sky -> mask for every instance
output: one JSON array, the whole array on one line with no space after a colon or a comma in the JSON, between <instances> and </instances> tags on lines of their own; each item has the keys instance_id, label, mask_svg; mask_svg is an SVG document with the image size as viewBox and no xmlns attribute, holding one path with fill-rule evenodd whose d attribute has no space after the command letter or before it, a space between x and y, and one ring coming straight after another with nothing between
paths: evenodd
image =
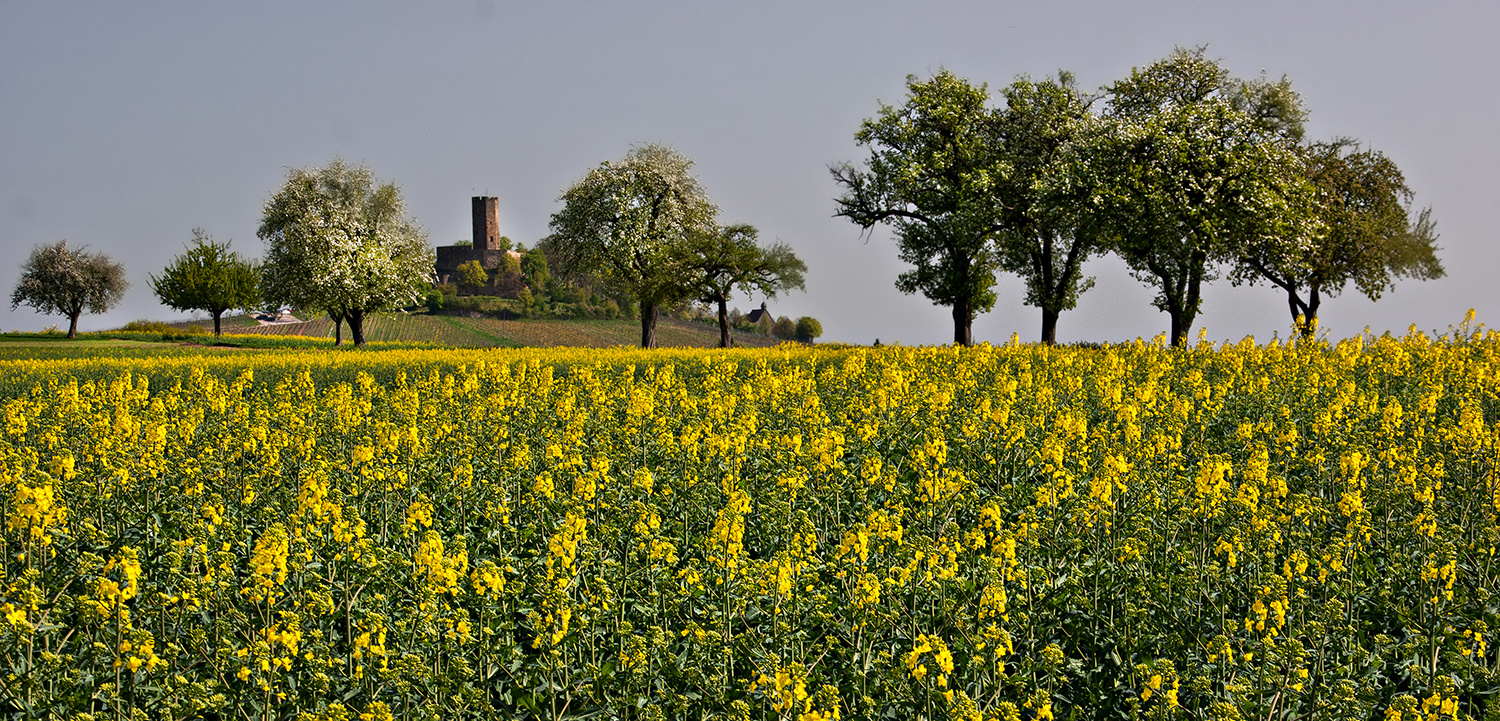
<instances>
[{"instance_id":1,"label":"sky","mask_svg":"<svg viewBox=\"0 0 1500 721\"><path fill-rule=\"evenodd\" d=\"M785 241L808 263L807 288L769 301L773 314L820 319L828 342L934 344L953 339L950 309L894 289L902 264L888 229L867 234L835 213L830 164L867 158L853 134L881 105L903 103L907 75L925 79L944 67L997 93L1020 74L1038 78L1068 69L1085 89L1101 87L1182 47L1201 46L1236 76L1289 76L1310 111L1308 138L1353 137L1394 159L1422 207L1432 206L1446 278L1403 282L1375 303L1352 287L1323 303L1322 327L1333 339L1370 331L1445 330L1474 308L1480 321L1500 325L1499 244L1500 114L1500 2L1166 2L1113 0L1037 2L519 2L440 0L429 2L7 2L0 4L0 286L9 294L32 247L64 239L124 262L132 287L116 309L81 319L82 330L114 329L132 320L185 317L157 303L147 281L183 249L197 226L252 257L264 252L256 233L263 207L293 168L321 165L338 156L400 185L411 214L436 246L470 238L470 196L498 196L501 233L529 246L546 235L561 192L600 162L621 157L636 143L664 143L687 155L725 223L751 223L764 241ZM1154 293L1107 255L1085 267L1097 283L1059 323L1059 341L1122 341L1164 333L1169 319L1149 304ZM1212 340L1287 337L1291 321L1282 292L1219 281L1208 287L1197 324ZM975 341L1037 340L1041 320L1014 276L1001 275L996 308L974 322ZM40 330L67 320L5 306L0 330Z\"/></svg>"}]
</instances>

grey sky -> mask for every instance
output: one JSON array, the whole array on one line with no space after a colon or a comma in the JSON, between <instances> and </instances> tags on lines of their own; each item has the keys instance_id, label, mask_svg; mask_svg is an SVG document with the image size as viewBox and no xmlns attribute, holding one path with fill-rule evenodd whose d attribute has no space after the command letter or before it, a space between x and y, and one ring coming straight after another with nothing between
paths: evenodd
<instances>
[{"instance_id":1,"label":"grey sky","mask_svg":"<svg viewBox=\"0 0 1500 721\"><path fill-rule=\"evenodd\" d=\"M499 196L501 232L529 245L545 234L558 194L595 164L646 140L668 144L688 155L726 222L747 222L794 247L809 264L808 290L771 303L776 315L818 317L829 341L939 343L952 338L949 311L892 287L902 265L885 230L866 238L834 212L828 163L864 157L852 137L861 120L904 98L904 78L946 68L997 91L1019 74L1040 76L1071 69L1084 87L1099 87L1182 46L1204 45L1236 75L1288 74L1310 107L1309 137L1353 136L1390 155L1404 171L1420 205L1433 206L1447 279L1404 283L1376 304L1350 290L1324 304L1323 326L1337 337L1371 329L1445 328L1473 307L1482 321L1500 325L1497 230L1500 92L1500 4L1481 2L1031 2L1027 3L729 2L324 2L306 3L3 3L0 7L0 279L7 297L32 245L64 238L107 253L125 263L134 287L118 310L80 322L85 330L115 327L135 318L177 317L155 301L146 281L188 242L195 225L255 256L261 204L281 185L288 168L322 164L337 154L401 185L411 212L437 245L468 238L470 195ZM1168 319L1149 305L1151 293L1111 258L1090 264L1098 283L1060 323L1059 340L1120 340L1162 333ZM1199 322L1214 339L1287 335L1285 296L1266 288L1234 288L1222 281L1209 289ZM1018 281L1002 275L998 307L975 322L975 340L1037 339L1040 312L1022 305ZM36 330L66 321L22 310L0 314L0 328Z\"/></svg>"}]
</instances>

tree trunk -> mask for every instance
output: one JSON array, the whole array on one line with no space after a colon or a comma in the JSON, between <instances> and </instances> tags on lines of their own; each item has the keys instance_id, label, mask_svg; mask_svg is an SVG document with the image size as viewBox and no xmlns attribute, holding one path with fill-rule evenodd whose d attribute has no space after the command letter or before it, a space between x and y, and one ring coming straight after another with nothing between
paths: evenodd
<instances>
[{"instance_id":1,"label":"tree trunk","mask_svg":"<svg viewBox=\"0 0 1500 721\"><path fill-rule=\"evenodd\" d=\"M347 315L347 320L350 328L353 341L356 347L362 347L365 343L365 338L363 332L363 311L357 309L352 311Z\"/></svg>"},{"instance_id":2,"label":"tree trunk","mask_svg":"<svg viewBox=\"0 0 1500 721\"><path fill-rule=\"evenodd\" d=\"M1185 347L1186 343L1186 338L1190 322L1185 322L1185 312L1178 310L1169 310L1170 324L1170 335L1171 345L1175 347Z\"/></svg>"},{"instance_id":3,"label":"tree trunk","mask_svg":"<svg viewBox=\"0 0 1500 721\"><path fill-rule=\"evenodd\" d=\"M1287 288L1289 310L1295 327L1306 337L1307 333L1303 323L1305 315L1301 308L1302 304L1293 286Z\"/></svg>"},{"instance_id":4,"label":"tree trunk","mask_svg":"<svg viewBox=\"0 0 1500 721\"><path fill-rule=\"evenodd\" d=\"M954 301L952 313L954 324L954 343L965 347L972 346L972 323L973 315L969 298L962 297Z\"/></svg>"},{"instance_id":5,"label":"tree trunk","mask_svg":"<svg viewBox=\"0 0 1500 721\"><path fill-rule=\"evenodd\" d=\"M1172 326L1172 344L1177 347L1186 347L1188 334L1199 308L1201 297L1201 282L1203 270L1206 260L1206 254L1202 251L1194 251L1191 256L1190 265L1186 270L1185 291L1175 310L1169 310Z\"/></svg>"},{"instance_id":6,"label":"tree trunk","mask_svg":"<svg viewBox=\"0 0 1500 721\"><path fill-rule=\"evenodd\" d=\"M76 337L78 320L81 314L81 310L69 313L70 326L66 337L71 339Z\"/></svg>"},{"instance_id":7,"label":"tree trunk","mask_svg":"<svg viewBox=\"0 0 1500 721\"><path fill-rule=\"evenodd\" d=\"M654 303L643 302L640 306L641 334L641 347L649 349L656 347L656 337L655 333L658 315L658 306Z\"/></svg>"},{"instance_id":8,"label":"tree trunk","mask_svg":"<svg viewBox=\"0 0 1500 721\"><path fill-rule=\"evenodd\" d=\"M1049 346L1056 346L1056 329L1060 314L1061 313L1042 308L1041 333L1041 338L1042 342Z\"/></svg>"},{"instance_id":9,"label":"tree trunk","mask_svg":"<svg viewBox=\"0 0 1500 721\"><path fill-rule=\"evenodd\" d=\"M214 334L216 338L221 337L221 317L224 310L216 310L213 318L214 322Z\"/></svg>"},{"instance_id":10,"label":"tree trunk","mask_svg":"<svg viewBox=\"0 0 1500 721\"><path fill-rule=\"evenodd\" d=\"M732 346L732 338L727 316L727 300L721 299L717 301L718 318L721 334L721 348L728 348Z\"/></svg>"},{"instance_id":11,"label":"tree trunk","mask_svg":"<svg viewBox=\"0 0 1500 721\"><path fill-rule=\"evenodd\" d=\"M1302 329L1304 339L1311 340L1316 336L1317 322L1317 315L1321 300L1316 285L1309 290L1309 299L1306 305L1306 310L1303 315L1304 319Z\"/></svg>"},{"instance_id":12,"label":"tree trunk","mask_svg":"<svg viewBox=\"0 0 1500 721\"><path fill-rule=\"evenodd\" d=\"M332 311L329 312L330 317L335 324L335 346L342 346L342 331L343 315Z\"/></svg>"},{"instance_id":13,"label":"tree trunk","mask_svg":"<svg viewBox=\"0 0 1500 721\"><path fill-rule=\"evenodd\" d=\"M1182 341L1175 344L1187 349L1188 343L1188 331L1193 330L1193 319L1199 317L1199 307L1203 300L1203 265L1208 264L1208 254L1200 250L1193 250L1193 265L1188 266L1188 290L1187 295L1182 302Z\"/></svg>"}]
</instances>

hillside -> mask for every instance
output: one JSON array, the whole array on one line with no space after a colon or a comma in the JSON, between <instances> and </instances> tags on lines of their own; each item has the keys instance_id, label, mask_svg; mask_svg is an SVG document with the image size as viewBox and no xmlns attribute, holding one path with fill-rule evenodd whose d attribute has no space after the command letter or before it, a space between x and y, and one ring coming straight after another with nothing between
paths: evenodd
<instances>
[{"instance_id":1,"label":"hillside","mask_svg":"<svg viewBox=\"0 0 1500 721\"><path fill-rule=\"evenodd\" d=\"M552 346L595 347L634 346L639 344L640 326L637 320L504 320L485 317L395 313L375 315L366 319L365 334L368 341L432 342L455 347L541 347ZM333 323L326 318L309 319L305 322L262 326L246 315L223 318L223 332L333 338ZM717 326L664 318L659 321L657 331L658 344L663 347L717 347L719 339ZM736 344L743 347L770 347L784 342L772 337L736 332ZM181 324L212 328L211 321L204 320ZM346 326L344 339L350 339Z\"/></svg>"}]
</instances>

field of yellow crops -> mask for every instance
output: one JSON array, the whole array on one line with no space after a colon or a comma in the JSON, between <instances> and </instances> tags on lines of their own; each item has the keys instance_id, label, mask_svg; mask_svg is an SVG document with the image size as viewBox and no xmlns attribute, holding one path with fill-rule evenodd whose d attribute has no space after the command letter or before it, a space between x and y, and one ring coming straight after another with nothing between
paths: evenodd
<instances>
[{"instance_id":1,"label":"field of yellow crops","mask_svg":"<svg viewBox=\"0 0 1500 721\"><path fill-rule=\"evenodd\" d=\"M1456 330L1451 337L1362 338L1336 343L1167 347L1149 341L1099 348L774 349L749 351L499 350L282 351L0 362L0 502L5 517L0 632L0 707L22 718L463 719L1062 719L1066 718L1493 719L1499 715L1496 630L1500 588L1500 334Z\"/></svg>"}]
</instances>

